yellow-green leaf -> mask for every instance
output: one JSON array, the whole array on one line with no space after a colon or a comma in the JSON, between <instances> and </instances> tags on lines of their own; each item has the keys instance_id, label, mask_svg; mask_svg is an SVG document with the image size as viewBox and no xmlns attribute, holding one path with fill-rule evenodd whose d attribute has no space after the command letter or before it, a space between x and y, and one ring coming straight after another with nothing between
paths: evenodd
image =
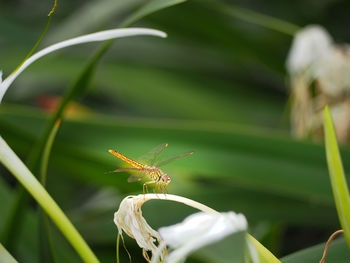
<instances>
[{"instance_id":1,"label":"yellow-green leaf","mask_svg":"<svg viewBox=\"0 0 350 263\"><path fill-rule=\"evenodd\" d=\"M326 153L329 172L330 179L334 198L341 226L344 231L348 246L350 247L350 200L348 188L344 172L344 170L339 150L334 127L331 115L328 107L326 106L324 110L324 127L325 139Z\"/></svg>"}]
</instances>

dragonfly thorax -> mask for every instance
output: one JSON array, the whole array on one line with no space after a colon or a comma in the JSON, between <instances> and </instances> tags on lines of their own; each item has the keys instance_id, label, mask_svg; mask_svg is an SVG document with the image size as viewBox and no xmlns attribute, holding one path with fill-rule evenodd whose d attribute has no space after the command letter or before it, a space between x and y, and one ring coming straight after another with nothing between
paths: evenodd
<instances>
[{"instance_id":1,"label":"dragonfly thorax","mask_svg":"<svg viewBox=\"0 0 350 263\"><path fill-rule=\"evenodd\" d=\"M165 184L169 184L171 180L170 176L169 175L165 173L160 169L156 166L147 166L146 165L145 170L153 180L157 182L161 182Z\"/></svg>"}]
</instances>

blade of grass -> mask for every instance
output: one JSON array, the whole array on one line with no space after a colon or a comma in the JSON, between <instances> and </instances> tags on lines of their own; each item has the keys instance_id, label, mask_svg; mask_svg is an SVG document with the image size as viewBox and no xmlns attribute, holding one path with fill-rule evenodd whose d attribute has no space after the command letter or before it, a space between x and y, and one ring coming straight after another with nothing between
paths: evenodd
<instances>
[{"instance_id":1,"label":"blade of grass","mask_svg":"<svg viewBox=\"0 0 350 263\"><path fill-rule=\"evenodd\" d=\"M185 2L187 0L153 0L148 2L125 19L123 23L122 22L122 27L126 27L147 16L155 12L171 6Z\"/></svg>"},{"instance_id":2,"label":"blade of grass","mask_svg":"<svg viewBox=\"0 0 350 263\"><path fill-rule=\"evenodd\" d=\"M55 257L54 250L54 246L53 242L51 229L49 220L48 218L42 210L40 210L39 213L39 241L40 257L40 261L43 262L52 263L56 262Z\"/></svg>"},{"instance_id":3,"label":"blade of grass","mask_svg":"<svg viewBox=\"0 0 350 263\"><path fill-rule=\"evenodd\" d=\"M326 154L329 173L333 194L341 226L344 231L345 238L350 249L350 199L348 187L340 154L337 141L334 127L331 115L327 105L324 110L324 128L325 140Z\"/></svg>"},{"instance_id":4,"label":"blade of grass","mask_svg":"<svg viewBox=\"0 0 350 263\"><path fill-rule=\"evenodd\" d=\"M243 8L235 7L235 6L222 3L208 1L206 2L212 4L209 6L213 7L219 11L226 14L250 23L254 24L282 33L292 36L300 29L300 27L287 21L263 14L250 10Z\"/></svg>"},{"instance_id":5,"label":"blade of grass","mask_svg":"<svg viewBox=\"0 0 350 263\"><path fill-rule=\"evenodd\" d=\"M45 187L46 183L47 171L48 163L52 146L54 141L61 122L60 119L58 119L52 129L49 135L45 145L44 147L43 154L41 158L40 169L40 180L41 184Z\"/></svg>"},{"instance_id":6,"label":"blade of grass","mask_svg":"<svg viewBox=\"0 0 350 263\"><path fill-rule=\"evenodd\" d=\"M53 7L49 13L48 16L51 17L51 16L55 11L57 7L57 0L54 0L54 4Z\"/></svg>"},{"instance_id":7,"label":"blade of grass","mask_svg":"<svg viewBox=\"0 0 350 263\"><path fill-rule=\"evenodd\" d=\"M51 218L80 256L85 262L99 262L99 261L85 241L72 224L61 209L35 177L1 137L0 138L0 161L16 178L26 189L40 205Z\"/></svg>"},{"instance_id":8,"label":"blade of grass","mask_svg":"<svg viewBox=\"0 0 350 263\"><path fill-rule=\"evenodd\" d=\"M0 262L3 263L17 263L18 261L14 259L10 253L5 249L1 243L0 244Z\"/></svg>"},{"instance_id":9,"label":"blade of grass","mask_svg":"<svg viewBox=\"0 0 350 263\"><path fill-rule=\"evenodd\" d=\"M52 19L52 15L56 9L57 7L57 0L55 0L54 5L50 12L49 11L48 17L49 17L45 27L43 31L39 37L37 41L29 52L23 60L11 74L12 74L19 69L26 60L31 56L38 46L45 35L50 25Z\"/></svg>"},{"instance_id":10,"label":"blade of grass","mask_svg":"<svg viewBox=\"0 0 350 263\"><path fill-rule=\"evenodd\" d=\"M51 233L50 224L49 220L43 211L41 210L39 214L40 230L40 252L42 262L55 262L54 252L53 247L54 247L52 238ZM61 122L58 120L51 131L47 141L44 147L43 153L41 157L40 170L40 181L45 188L47 175L47 170L49 158L52 147L54 141Z\"/></svg>"}]
</instances>

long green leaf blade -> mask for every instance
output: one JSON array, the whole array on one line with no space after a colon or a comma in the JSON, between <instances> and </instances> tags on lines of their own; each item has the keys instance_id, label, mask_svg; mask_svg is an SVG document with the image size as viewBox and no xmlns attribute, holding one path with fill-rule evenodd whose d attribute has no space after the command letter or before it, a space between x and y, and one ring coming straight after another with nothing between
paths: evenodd
<instances>
[{"instance_id":1,"label":"long green leaf blade","mask_svg":"<svg viewBox=\"0 0 350 263\"><path fill-rule=\"evenodd\" d=\"M41 210L39 214L40 219L40 237L41 259L42 262L55 262L51 232L49 220L42 210ZM40 170L40 181L44 187L46 186L47 170L50 155L52 147L54 141L61 122L62 121L58 120L52 129L44 147L43 153L41 157Z\"/></svg>"},{"instance_id":2,"label":"long green leaf blade","mask_svg":"<svg viewBox=\"0 0 350 263\"><path fill-rule=\"evenodd\" d=\"M255 24L278 32L293 36L300 28L300 27L284 20L267 15L243 8L239 8L235 6L222 3L218 4L217 2L208 1L208 3L215 4L211 6L217 10L227 14L228 15L240 19L249 23Z\"/></svg>"},{"instance_id":3,"label":"long green leaf blade","mask_svg":"<svg viewBox=\"0 0 350 263\"><path fill-rule=\"evenodd\" d=\"M40 171L40 180L41 182L45 187L46 183L47 171L48 163L52 147L54 141L61 122L60 119L58 119L52 129L47 140L43 150L43 154L41 158Z\"/></svg>"},{"instance_id":4,"label":"long green leaf blade","mask_svg":"<svg viewBox=\"0 0 350 263\"><path fill-rule=\"evenodd\" d=\"M139 9L126 18L126 20L122 23L122 27L125 27L130 25L141 19L146 16L151 14L157 11L186 1L187 0L154 0L150 1L144 5Z\"/></svg>"},{"instance_id":5,"label":"long green leaf blade","mask_svg":"<svg viewBox=\"0 0 350 263\"><path fill-rule=\"evenodd\" d=\"M334 127L331 115L328 107L326 106L324 110L324 125L325 141L327 161L328 165L329 173L332 189L340 223L344 232L345 237L347 241L348 246L350 247L350 199L347 182L345 177L344 170L339 150Z\"/></svg>"}]
</instances>

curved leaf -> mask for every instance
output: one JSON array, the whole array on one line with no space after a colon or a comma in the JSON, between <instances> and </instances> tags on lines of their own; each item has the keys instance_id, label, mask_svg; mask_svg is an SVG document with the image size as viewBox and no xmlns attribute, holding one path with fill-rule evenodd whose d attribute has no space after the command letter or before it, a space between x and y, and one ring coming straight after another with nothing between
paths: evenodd
<instances>
[{"instance_id":1,"label":"curved leaf","mask_svg":"<svg viewBox=\"0 0 350 263\"><path fill-rule=\"evenodd\" d=\"M2 99L8 88L21 72L22 72L31 64L40 58L52 52L66 47L80 44L84 43L102 41L110 39L126 37L130 36L143 35L150 35L162 37L166 37L165 33L157 30L144 28L131 28L127 29L117 29L101 31L99 32L81 36L64 41L57 43L46 48L38 52L30 57L25 61L22 64L17 70L0 83L0 103Z\"/></svg>"}]
</instances>

